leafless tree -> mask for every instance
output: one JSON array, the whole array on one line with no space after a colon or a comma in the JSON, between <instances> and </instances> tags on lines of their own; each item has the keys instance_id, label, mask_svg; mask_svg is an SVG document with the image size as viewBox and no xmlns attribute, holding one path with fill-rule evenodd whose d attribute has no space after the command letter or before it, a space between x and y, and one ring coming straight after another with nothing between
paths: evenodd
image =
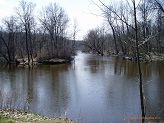
<instances>
[{"instance_id":1,"label":"leafless tree","mask_svg":"<svg viewBox=\"0 0 164 123\"><path fill-rule=\"evenodd\" d=\"M164 40L164 35L163 37L164 31L164 18L162 17L164 14L164 12L163 14L161 10L158 10L157 14L157 18L155 28L154 32L155 30L158 35L156 37L157 46L156 51L158 51L158 53L162 53L163 52L162 48Z\"/></svg>"},{"instance_id":2,"label":"leafless tree","mask_svg":"<svg viewBox=\"0 0 164 123\"><path fill-rule=\"evenodd\" d=\"M102 12L102 18L103 16L109 25L112 31L113 35L113 39L115 50L115 54L118 54L119 52L117 43L116 32L115 23L115 19L118 17L114 15L116 14L113 14L113 12L111 10L115 11L112 9L114 9L113 6L106 6L106 8L103 8L99 6L99 5L92 1L94 5L96 5ZM104 3L100 1L101 4L106 5Z\"/></svg>"},{"instance_id":3,"label":"leafless tree","mask_svg":"<svg viewBox=\"0 0 164 123\"><path fill-rule=\"evenodd\" d=\"M50 41L48 45L50 50L48 52L51 58L52 57L58 57L60 56L59 52L60 48L64 46L63 38L65 35L67 27L67 25L69 21L68 17L63 8L58 5L55 3L50 3L49 5L44 8L43 9L41 12L41 16L39 18L40 22L42 25L46 30L50 37Z\"/></svg>"},{"instance_id":4,"label":"leafless tree","mask_svg":"<svg viewBox=\"0 0 164 123\"><path fill-rule=\"evenodd\" d=\"M114 24L115 20L116 17L115 15L111 15L114 14L110 11L108 10L110 9L106 9L105 13L104 13L108 23L110 26L112 30L114 43L115 47L115 53L118 54L119 52L117 43L116 32L116 28ZM112 10L112 6L110 6L111 8ZM114 16L115 16L114 18L113 16Z\"/></svg>"},{"instance_id":5,"label":"leafless tree","mask_svg":"<svg viewBox=\"0 0 164 123\"><path fill-rule=\"evenodd\" d=\"M26 61L29 66L33 65L33 59L36 58L40 57L44 59L50 60L51 59L60 58L64 59L71 60L71 56L74 52L75 46L76 35L78 31L77 27L77 23L78 22L74 21L73 30L73 34L72 36L74 41L70 41L67 37L67 31L69 19L64 9L55 3L51 3L47 6L44 7L38 19L39 19L40 23L36 23L38 22L35 17L34 14L35 4L30 2L27 2L23 0L21 0L18 7L16 9L15 7L16 16L15 18L5 19L1 29L0 30L0 57L4 57L5 58L7 62L13 62L16 57L16 61L21 59L26 65Z\"/></svg>"},{"instance_id":6,"label":"leafless tree","mask_svg":"<svg viewBox=\"0 0 164 123\"><path fill-rule=\"evenodd\" d=\"M105 45L104 47L106 39L106 38L104 34L104 30L102 29L97 29L93 30L90 30L84 40L85 41L84 45L91 51L102 55L104 54L104 49Z\"/></svg>"},{"instance_id":7,"label":"leafless tree","mask_svg":"<svg viewBox=\"0 0 164 123\"><path fill-rule=\"evenodd\" d=\"M140 62L139 55L139 49L138 45L139 47L138 38L138 31L137 16L136 5L136 1L134 0L132 0L134 15L135 29L135 37L136 45L137 59L138 68L139 76L140 80L139 78L140 82L139 85L140 89L140 93L141 107L142 114L143 120L142 118L142 123L144 123L145 112L144 101L143 88L142 75Z\"/></svg>"},{"instance_id":8,"label":"leafless tree","mask_svg":"<svg viewBox=\"0 0 164 123\"><path fill-rule=\"evenodd\" d=\"M73 36L72 46L72 50L74 53L75 49L75 43L77 34L79 30L78 27L78 23L76 19L74 19L73 28L73 34L72 38Z\"/></svg>"},{"instance_id":9,"label":"leafless tree","mask_svg":"<svg viewBox=\"0 0 164 123\"><path fill-rule=\"evenodd\" d=\"M1 44L0 53L6 60L9 63L11 63L15 62L15 53L16 49L15 45L16 29L17 29L16 18L12 16L8 18L6 18L3 20L4 26L4 27L3 31L1 27L0 36Z\"/></svg>"},{"instance_id":10,"label":"leafless tree","mask_svg":"<svg viewBox=\"0 0 164 123\"><path fill-rule=\"evenodd\" d=\"M152 1L158 9L160 9L164 14L164 1L162 0L153 0L155 1L152 0Z\"/></svg>"},{"instance_id":11,"label":"leafless tree","mask_svg":"<svg viewBox=\"0 0 164 123\"><path fill-rule=\"evenodd\" d=\"M155 41L154 39L151 43L153 44L153 49L158 53L162 53L164 51L163 48L164 43L163 45L164 37L163 38L164 27L164 1L162 0L148 0L148 3L153 7L149 7L149 9L147 9L153 11L154 17L155 17L157 18L149 19L154 22L155 19L155 23L153 24L151 33L154 35L155 35ZM157 43L154 43L155 42Z\"/></svg>"},{"instance_id":12,"label":"leafless tree","mask_svg":"<svg viewBox=\"0 0 164 123\"><path fill-rule=\"evenodd\" d=\"M34 23L34 15L33 15L35 7L35 4L30 2L28 3L23 0L21 1L20 2L19 8L18 6L15 10L20 21L20 24L23 25L25 33L25 35L26 49L28 60L28 64L30 64L30 61L31 59L33 64L33 51L32 36L32 32L31 34L32 27Z\"/></svg>"},{"instance_id":13,"label":"leafless tree","mask_svg":"<svg viewBox=\"0 0 164 123\"><path fill-rule=\"evenodd\" d=\"M138 28L137 13L137 9L136 2L135 0L131 0L132 4L131 8L133 15L133 19L134 25L130 25L124 18L121 18L123 17L119 15L115 9L112 8L114 7L110 7L106 5L100 0L99 1L104 7L104 9L102 8L100 9L104 12L105 9L105 11L108 15L108 12L111 16L111 14L114 15L110 17L113 17L126 24L134 30L135 34L135 39L136 55L138 67L139 77L140 82L139 80L140 95L141 105L142 117L146 117L145 116L144 100L143 90L142 77L142 75L140 62L139 55L140 57L139 46L138 32ZM144 122L144 118L143 118L142 122Z\"/></svg>"},{"instance_id":14,"label":"leafless tree","mask_svg":"<svg viewBox=\"0 0 164 123\"><path fill-rule=\"evenodd\" d=\"M150 18L152 15L153 14L152 11L153 6L150 2L150 0L141 0L139 6L139 12L141 16L141 17L140 21L141 19L140 25L139 25L141 29L140 30L140 34L139 38L140 37L139 39L145 41L151 34L151 22ZM147 53L151 51L151 46L150 41L146 41L148 42L145 42L143 46L144 46Z\"/></svg>"}]
</instances>

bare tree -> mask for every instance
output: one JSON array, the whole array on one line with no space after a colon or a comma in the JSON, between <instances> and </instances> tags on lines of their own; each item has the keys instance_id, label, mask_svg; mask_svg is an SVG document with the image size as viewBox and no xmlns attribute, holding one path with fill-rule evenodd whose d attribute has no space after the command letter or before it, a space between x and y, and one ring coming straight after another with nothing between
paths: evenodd
<instances>
[{"instance_id":1,"label":"bare tree","mask_svg":"<svg viewBox=\"0 0 164 123\"><path fill-rule=\"evenodd\" d=\"M40 25L37 22L34 15L35 4L30 2L25 2L24 0L20 0L18 8L15 8L16 16L16 21L14 20L15 18L13 20L5 19L4 24L0 30L0 56L3 56L6 60L8 62L13 62L15 58L19 63L19 61L24 63L25 65L26 63L30 66L33 65L33 59L38 57L43 56L42 58L44 58L48 60L58 58L66 59L68 62L68 60L72 60L71 56L74 52L73 53L77 33L78 31L77 26L77 22L75 21L74 20L73 41L68 40L67 35L67 31L69 19L63 8L59 6L55 3L54 4L50 3L48 6L44 7L42 11L41 12L41 16L39 17Z\"/></svg>"},{"instance_id":2,"label":"bare tree","mask_svg":"<svg viewBox=\"0 0 164 123\"><path fill-rule=\"evenodd\" d=\"M59 6L55 3L50 3L49 5L44 8L41 12L41 17L39 19L42 25L46 30L49 34L50 38L49 47L50 50L48 52L49 57L58 57L60 56L59 51L62 46L64 46L63 39L63 38L65 35L66 30L67 26L67 25L69 21L68 17L62 7Z\"/></svg>"},{"instance_id":3,"label":"bare tree","mask_svg":"<svg viewBox=\"0 0 164 123\"><path fill-rule=\"evenodd\" d=\"M126 33L126 24L124 24L121 20L121 22L116 19L115 20L116 25L115 29L116 27L116 32L117 40L119 44L119 46L123 54L126 55L127 54L126 43L127 45L126 36L127 38ZM120 8L120 15L122 19L123 17L124 19L125 15L124 5L121 4L119 8Z\"/></svg>"},{"instance_id":4,"label":"bare tree","mask_svg":"<svg viewBox=\"0 0 164 123\"><path fill-rule=\"evenodd\" d=\"M8 18L5 18L3 21L4 25L4 29L3 31L1 27L0 35L1 45L0 54L2 54L2 56L6 59L7 63L14 63L15 61L15 48L16 50L15 43L15 39L17 26L16 23L16 18L12 16Z\"/></svg>"},{"instance_id":5,"label":"bare tree","mask_svg":"<svg viewBox=\"0 0 164 123\"><path fill-rule=\"evenodd\" d=\"M118 15L120 14L116 12L118 11L116 11L111 7L109 7L106 5L100 0L99 1L104 7L104 9L102 8L100 9L104 12L105 9L106 10L108 11L105 11L108 15L109 12L110 16L112 12L113 16L111 16L126 24L134 30L135 34L135 39L136 55L138 68L139 78L139 88L140 93L141 107L142 117L146 117L145 116L144 100L143 90L142 77L142 75L140 62L139 55L140 57L139 46L138 31L138 26L137 15L137 11L136 2L135 0L131 0L132 4L131 11L132 9L133 16L134 26L129 24L124 18L121 17L123 16ZM144 122L144 118L142 119L142 123Z\"/></svg>"},{"instance_id":6,"label":"bare tree","mask_svg":"<svg viewBox=\"0 0 164 123\"><path fill-rule=\"evenodd\" d=\"M160 9L164 14L164 4L163 0L155 0L153 1L155 5L158 9Z\"/></svg>"},{"instance_id":7,"label":"bare tree","mask_svg":"<svg viewBox=\"0 0 164 123\"><path fill-rule=\"evenodd\" d=\"M28 60L28 66L30 63L30 58L32 61L33 64L33 48L32 39L32 35L31 30L34 23L34 18L33 14L35 6L35 4L30 2L28 3L23 0L21 2L20 0L20 5L19 7L15 9L17 14L20 21L20 24L23 25L25 33L25 35L26 49Z\"/></svg>"},{"instance_id":8,"label":"bare tree","mask_svg":"<svg viewBox=\"0 0 164 123\"><path fill-rule=\"evenodd\" d=\"M113 35L113 39L115 50L115 54L118 54L119 52L117 43L116 32L115 24L115 20L117 17L116 15L115 17L115 13L114 15L112 11L114 11L113 8L114 10L113 6L107 6L101 1L99 2L102 4L106 6L106 7L107 8L102 8L97 4L96 3L92 1L94 5L96 5L100 10L101 8L102 13L102 15L105 19L109 25L112 31Z\"/></svg>"},{"instance_id":9,"label":"bare tree","mask_svg":"<svg viewBox=\"0 0 164 123\"><path fill-rule=\"evenodd\" d=\"M158 53L162 53L163 52L162 49L163 43L161 42L164 42L164 35L163 37L164 29L164 18L162 16L164 13L162 15L162 11L160 10L158 10L157 14L157 18L155 28L156 26L155 30L158 35L156 36L156 40L157 46L156 50Z\"/></svg>"},{"instance_id":10,"label":"bare tree","mask_svg":"<svg viewBox=\"0 0 164 123\"><path fill-rule=\"evenodd\" d=\"M115 53L118 54L119 52L117 42L116 33L116 29L114 25L115 17L113 19L112 14L112 12L108 10L110 9L106 9L105 13L104 13L108 23L110 26L112 30L114 43L115 47ZM111 7L113 6L109 6ZM112 9L113 8L111 8L111 9Z\"/></svg>"},{"instance_id":11,"label":"bare tree","mask_svg":"<svg viewBox=\"0 0 164 123\"><path fill-rule=\"evenodd\" d=\"M74 19L73 28L73 35L72 48L73 53L75 50L75 46L76 36L78 32L79 31L77 27L78 27L78 23L76 19Z\"/></svg>"},{"instance_id":12,"label":"bare tree","mask_svg":"<svg viewBox=\"0 0 164 123\"><path fill-rule=\"evenodd\" d=\"M141 35L139 37L141 38L139 39L145 41L151 34L150 30L151 31L150 27L151 29L151 22L150 18L152 14L152 10L153 6L150 2L150 0L141 0L140 4L139 5L139 11L141 16L140 29L141 27L140 32ZM143 44L145 45L143 45L147 53L151 51L151 46L150 41L148 41Z\"/></svg>"},{"instance_id":13,"label":"bare tree","mask_svg":"<svg viewBox=\"0 0 164 123\"><path fill-rule=\"evenodd\" d=\"M96 29L94 30L90 30L84 40L85 42L84 44L90 51L95 52L102 55L104 54L104 47L106 39L105 35L104 34L104 30L102 29Z\"/></svg>"},{"instance_id":14,"label":"bare tree","mask_svg":"<svg viewBox=\"0 0 164 123\"><path fill-rule=\"evenodd\" d=\"M143 119L142 117L142 123L144 123L145 111L144 103L143 88L142 75L140 62L139 55L139 49L138 36L138 32L137 17L136 4L135 0L132 0L134 15L135 29L135 37L136 45L137 59L138 68L139 76L140 83L139 84L140 89L140 93L141 107L142 115Z\"/></svg>"}]
</instances>

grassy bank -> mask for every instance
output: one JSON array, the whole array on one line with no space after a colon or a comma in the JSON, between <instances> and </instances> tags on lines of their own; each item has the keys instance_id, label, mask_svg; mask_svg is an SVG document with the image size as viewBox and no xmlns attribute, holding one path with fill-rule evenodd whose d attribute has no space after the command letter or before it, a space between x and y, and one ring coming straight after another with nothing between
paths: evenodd
<instances>
[{"instance_id":1,"label":"grassy bank","mask_svg":"<svg viewBox=\"0 0 164 123\"><path fill-rule=\"evenodd\" d=\"M39 114L31 113L33 112L19 110L13 109L0 109L0 123L76 123L71 120L67 118L59 118L61 117L55 118L50 118Z\"/></svg>"}]
</instances>

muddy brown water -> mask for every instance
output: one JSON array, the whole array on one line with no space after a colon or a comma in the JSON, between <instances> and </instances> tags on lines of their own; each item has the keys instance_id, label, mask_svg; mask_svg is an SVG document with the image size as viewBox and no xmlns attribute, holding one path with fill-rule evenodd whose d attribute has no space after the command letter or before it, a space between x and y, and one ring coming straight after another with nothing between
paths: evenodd
<instances>
[{"instance_id":1,"label":"muddy brown water","mask_svg":"<svg viewBox=\"0 0 164 123\"><path fill-rule=\"evenodd\" d=\"M118 57L102 56L95 55L78 52L77 56L75 57L75 61L70 64L52 65L37 65L32 69L20 66L11 66L11 68L0 66L0 107L7 107L25 109L51 117L58 116L68 117L75 121L79 121L81 123L127 123L128 119L132 122L139 122L138 118L140 118L141 112L140 107L139 86L136 62L128 61ZM142 63L142 70L143 76L146 113L147 118L157 118L152 121L164 121L164 62L151 62L149 63Z\"/></svg>"}]
</instances>

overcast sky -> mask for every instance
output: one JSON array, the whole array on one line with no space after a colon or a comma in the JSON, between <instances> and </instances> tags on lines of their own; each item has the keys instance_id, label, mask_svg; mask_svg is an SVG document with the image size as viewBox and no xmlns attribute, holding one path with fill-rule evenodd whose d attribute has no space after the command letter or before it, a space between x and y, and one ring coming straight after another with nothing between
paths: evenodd
<instances>
[{"instance_id":1,"label":"overcast sky","mask_svg":"<svg viewBox=\"0 0 164 123\"><path fill-rule=\"evenodd\" d=\"M90 14L92 13L99 14L101 13L97 11L100 10L95 6L93 4L91 1L91 0L24 0L27 2L32 2L36 4L36 9L35 11L41 10L42 7L49 4L49 3L56 2L60 7L64 8L64 9L68 15L70 20L70 26L69 24L70 29L71 29L73 22L74 19L76 19L78 23L78 27L79 31L78 34L77 39L82 39L85 34L86 34L88 30L94 28L98 26L102 23L103 19L103 18ZM5 17L10 16L13 12L14 14L14 8L18 6L19 6L19 0L0 0L0 19L1 19ZM96 0L92 0L94 1L96 2ZM106 0L102 0L104 1Z\"/></svg>"}]
</instances>

